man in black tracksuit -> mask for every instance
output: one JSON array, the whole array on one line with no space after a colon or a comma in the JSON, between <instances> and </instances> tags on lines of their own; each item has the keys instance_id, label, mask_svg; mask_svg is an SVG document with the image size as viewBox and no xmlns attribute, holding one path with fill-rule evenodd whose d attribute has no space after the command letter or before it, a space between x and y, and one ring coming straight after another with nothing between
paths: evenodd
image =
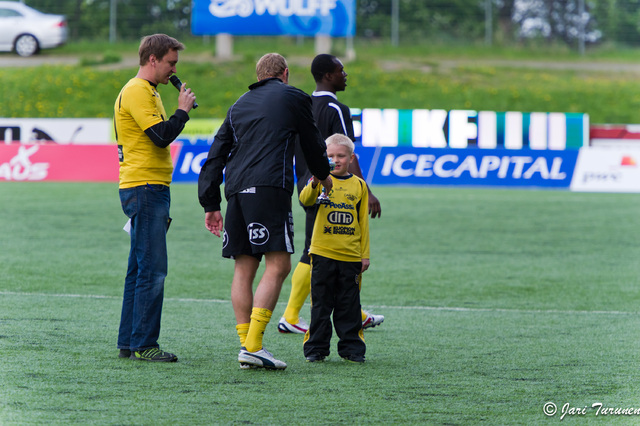
<instances>
[{"instance_id":1,"label":"man in black tracksuit","mask_svg":"<svg viewBox=\"0 0 640 426\"><path fill-rule=\"evenodd\" d=\"M231 295L241 347L238 359L242 368L260 368L285 369L287 364L276 359L262 345L262 336L277 302L283 282L291 268L290 256L293 251L293 223L291 207L291 197L294 189L293 160L297 136L307 164L312 173L331 189L332 185L325 143L316 126L312 114L310 96L288 84L289 70L285 59L280 54L267 54L261 58L256 67L258 82L251 85L229 110L225 119L215 138L199 177L199 200L205 211L205 227L218 237L224 232L222 256L236 260ZM225 168L225 196L227 200L226 223L223 228L220 188ZM263 254L266 262L266 269L253 295L253 280Z\"/></svg>"}]
</instances>

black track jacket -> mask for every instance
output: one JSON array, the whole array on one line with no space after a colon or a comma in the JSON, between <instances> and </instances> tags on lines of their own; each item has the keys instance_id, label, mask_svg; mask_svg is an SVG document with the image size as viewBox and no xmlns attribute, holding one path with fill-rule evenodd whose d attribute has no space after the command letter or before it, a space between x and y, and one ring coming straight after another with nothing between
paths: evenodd
<instances>
[{"instance_id":1,"label":"black track jacket","mask_svg":"<svg viewBox=\"0 0 640 426\"><path fill-rule=\"evenodd\" d=\"M220 187L225 169L225 197L227 198L247 188L258 186L268 186L282 188L292 194L294 189L293 164L296 137L300 137L300 144L307 164L312 173L320 179L325 179L329 174L330 170L326 154L326 145L316 126L312 113L311 98L301 90L283 83L280 79L272 78L260 81L249 86L250 90L240 97L230 109L211 146L208 157L201 170L198 182L198 194L200 203L206 212L219 211L221 202Z\"/></svg>"}]
</instances>

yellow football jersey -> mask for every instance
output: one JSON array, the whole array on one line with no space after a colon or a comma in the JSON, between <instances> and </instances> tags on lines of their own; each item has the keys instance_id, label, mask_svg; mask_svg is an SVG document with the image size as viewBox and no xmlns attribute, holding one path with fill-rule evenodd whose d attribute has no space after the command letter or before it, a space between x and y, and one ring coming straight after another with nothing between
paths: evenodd
<instances>
[{"instance_id":1,"label":"yellow football jersey","mask_svg":"<svg viewBox=\"0 0 640 426\"><path fill-rule=\"evenodd\" d=\"M369 259L370 254L369 249L368 191L365 181L354 175L342 176L332 176L334 186L329 194L330 203L318 205L310 247L310 253L345 262L359 262L363 259ZM312 187L310 180L300 194L300 202L306 206L313 206L322 190L322 185L318 184L316 188Z\"/></svg>"},{"instance_id":2,"label":"yellow football jersey","mask_svg":"<svg viewBox=\"0 0 640 426\"><path fill-rule=\"evenodd\" d=\"M161 148L155 145L143 131L165 120L166 114L159 94L154 86L146 80L137 77L132 79L124 86L116 100L114 110L114 124L120 159L120 171L119 188L128 188L147 184L159 184L170 185L173 168L169 147Z\"/></svg>"}]
</instances>

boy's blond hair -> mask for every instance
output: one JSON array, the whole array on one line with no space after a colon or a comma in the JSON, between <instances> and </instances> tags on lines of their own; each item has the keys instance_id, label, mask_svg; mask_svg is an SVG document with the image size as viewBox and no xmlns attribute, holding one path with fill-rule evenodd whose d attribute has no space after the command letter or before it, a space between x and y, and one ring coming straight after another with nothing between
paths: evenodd
<instances>
[{"instance_id":1,"label":"boy's blond hair","mask_svg":"<svg viewBox=\"0 0 640 426\"><path fill-rule=\"evenodd\" d=\"M352 140L348 136L341 134L336 133L326 139L326 146L333 145L344 146L348 148L350 155L354 154L354 144Z\"/></svg>"}]
</instances>

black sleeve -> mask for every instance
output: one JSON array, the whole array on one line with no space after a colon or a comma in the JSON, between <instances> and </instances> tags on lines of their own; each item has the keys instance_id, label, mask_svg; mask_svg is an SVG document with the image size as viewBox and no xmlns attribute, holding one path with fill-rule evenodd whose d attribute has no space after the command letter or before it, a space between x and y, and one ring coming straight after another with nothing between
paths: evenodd
<instances>
[{"instance_id":1,"label":"black sleeve","mask_svg":"<svg viewBox=\"0 0 640 426\"><path fill-rule=\"evenodd\" d=\"M312 113L311 102L311 98L302 92L304 96L297 97L296 105L292 105L292 110L296 112L300 142L300 147L304 155L304 158L308 168L314 176L321 180L326 179L330 172L330 168L326 154L326 145L315 123Z\"/></svg>"},{"instance_id":2,"label":"black sleeve","mask_svg":"<svg viewBox=\"0 0 640 426\"><path fill-rule=\"evenodd\" d=\"M189 115L183 110L177 109L174 114L170 118L146 129L145 132L155 145L161 148L165 148L177 138L184 128L185 124L189 119Z\"/></svg>"},{"instance_id":3,"label":"black sleeve","mask_svg":"<svg viewBox=\"0 0 640 426\"><path fill-rule=\"evenodd\" d=\"M201 169L198 180L198 194L199 202L206 212L221 211L221 195L220 186L223 181L223 172L233 145L233 134L231 126L229 124L229 114L218 131L215 137L206 160Z\"/></svg>"}]
</instances>

